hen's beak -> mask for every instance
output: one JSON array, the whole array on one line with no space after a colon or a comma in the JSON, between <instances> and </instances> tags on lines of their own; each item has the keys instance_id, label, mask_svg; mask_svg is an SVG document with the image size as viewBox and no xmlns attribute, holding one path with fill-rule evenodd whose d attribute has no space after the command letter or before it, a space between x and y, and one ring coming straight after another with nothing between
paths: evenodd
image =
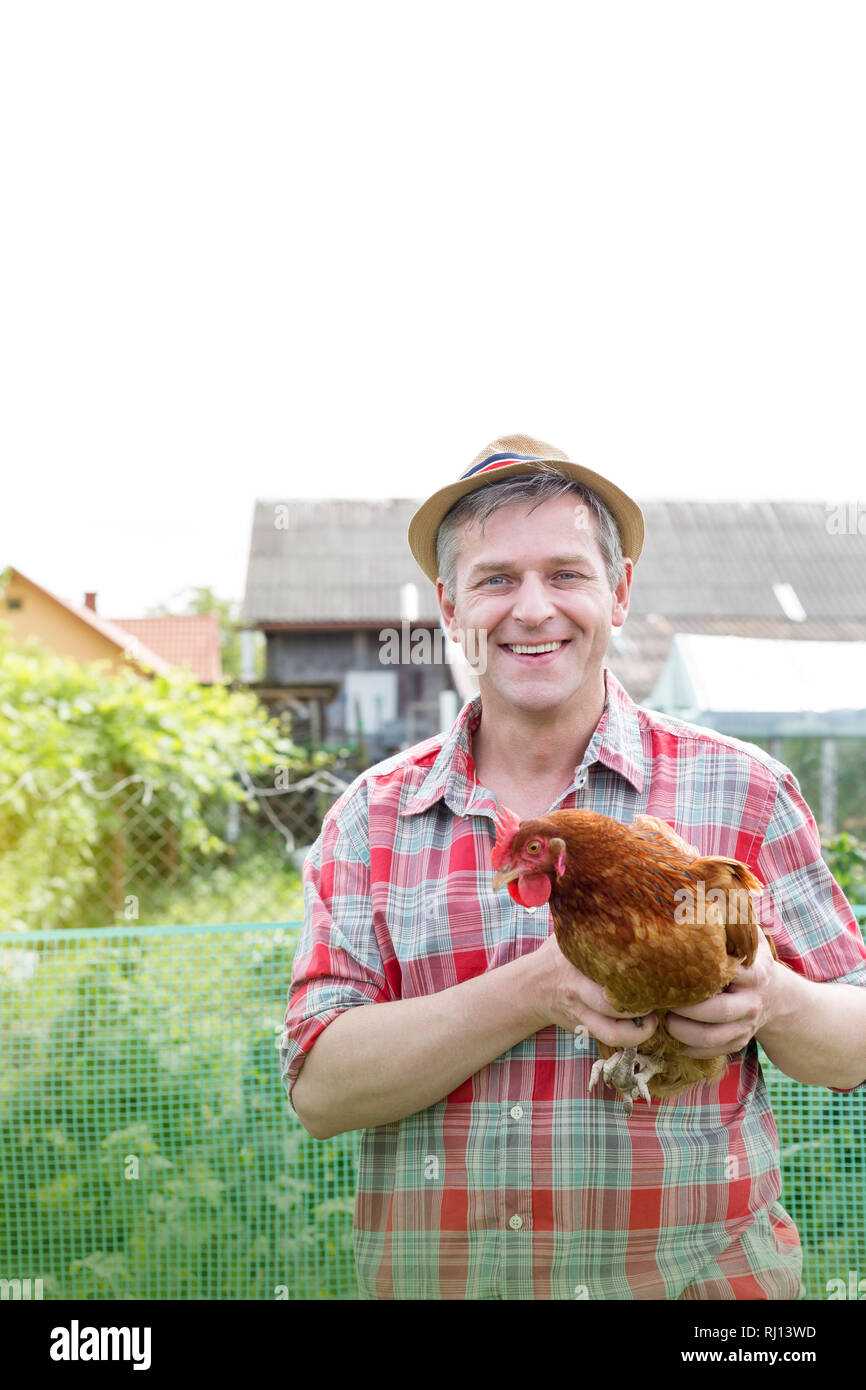
<instances>
[{"instance_id":1,"label":"hen's beak","mask_svg":"<svg viewBox=\"0 0 866 1390\"><path fill-rule=\"evenodd\" d=\"M496 873L493 879L492 885L493 891L497 891L502 888L509 882L519 878L521 871L520 869L513 869L509 870L503 870Z\"/></svg>"}]
</instances>

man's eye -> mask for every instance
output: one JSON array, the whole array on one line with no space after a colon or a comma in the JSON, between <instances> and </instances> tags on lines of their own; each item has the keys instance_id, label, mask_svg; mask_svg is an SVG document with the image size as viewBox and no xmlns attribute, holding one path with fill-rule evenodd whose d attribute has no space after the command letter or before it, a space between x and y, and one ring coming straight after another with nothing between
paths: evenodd
<instances>
[{"instance_id":1,"label":"man's eye","mask_svg":"<svg viewBox=\"0 0 866 1390\"><path fill-rule=\"evenodd\" d=\"M506 577L499 575L489 577L483 582L486 584L496 583L497 581L504 582Z\"/></svg>"}]
</instances>

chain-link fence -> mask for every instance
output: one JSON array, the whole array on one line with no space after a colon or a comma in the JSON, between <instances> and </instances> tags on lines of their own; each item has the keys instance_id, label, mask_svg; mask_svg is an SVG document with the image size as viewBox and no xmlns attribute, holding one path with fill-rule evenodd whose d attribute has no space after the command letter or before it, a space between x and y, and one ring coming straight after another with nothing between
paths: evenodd
<instances>
[{"instance_id":1,"label":"chain-link fence","mask_svg":"<svg viewBox=\"0 0 866 1390\"><path fill-rule=\"evenodd\" d=\"M0 1076L0 1296L87 1299L349 1299L357 1297L351 1236L358 1134L316 1142L302 1129L281 1088L277 1047L299 923L129 928L0 934L0 1035L4 1040L4 1064ZM781 1200L798 1225L804 1245L804 1280L810 1298L826 1298L832 1281L866 1280L866 1114L862 1094L842 1095L792 1082L764 1059L764 1071L779 1127L784 1187Z\"/></svg>"},{"instance_id":2,"label":"chain-link fence","mask_svg":"<svg viewBox=\"0 0 866 1390\"><path fill-rule=\"evenodd\" d=\"M95 831L55 852L45 843L36 871L47 891L14 895L14 922L23 929L88 928L127 923L156 924L194 922L198 924L283 920L299 910L291 888L305 849L317 838L324 815L355 775L353 765L344 763L289 781L279 769L269 782L259 777L255 782L243 768L236 777L243 799L234 803L214 798L202 808L206 834L191 843L171 788L157 792L143 776L108 777L82 772L48 794L33 781L14 790L24 798L22 818L39 797L87 796L100 800L100 814ZM0 873L13 870L18 847L0 844Z\"/></svg>"}]
</instances>

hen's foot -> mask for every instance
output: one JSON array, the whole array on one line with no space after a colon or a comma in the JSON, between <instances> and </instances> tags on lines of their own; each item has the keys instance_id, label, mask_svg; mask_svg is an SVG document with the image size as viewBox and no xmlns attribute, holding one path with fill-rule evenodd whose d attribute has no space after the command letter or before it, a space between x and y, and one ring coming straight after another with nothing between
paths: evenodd
<instances>
[{"instance_id":1,"label":"hen's foot","mask_svg":"<svg viewBox=\"0 0 866 1390\"><path fill-rule=\"evenodd\" d=\"M610 1085L619 1091L623 1099L627 1116L633 1112L633 1101L641 1097L650 1105L651 1099L647 1084L648 1080L663 1068L663 1063L644 1054L638 1054L636 1047L630 1047L606 1059L599 1058L594 1064L590 1075L589 1090L593 1090L600 1075Z\"/></svg>"}]
</instances>

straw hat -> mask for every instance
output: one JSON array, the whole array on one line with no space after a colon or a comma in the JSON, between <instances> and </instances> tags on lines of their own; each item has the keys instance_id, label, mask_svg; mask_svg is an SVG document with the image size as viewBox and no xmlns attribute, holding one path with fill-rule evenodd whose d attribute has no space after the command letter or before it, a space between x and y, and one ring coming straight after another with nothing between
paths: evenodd
<instances>
[{"instance_id":1,"label":"straw hat","mask_svg":"<svg viewBox=\"0 0 866 1390\"><path fill-rule=\"evenodd\" d=\"M460 498L494 481L537 471L536 464L552 464L565 476L587 487L607 505L616 520L620 535L623 555L636 563L642 548L644 536L643 514L637 504L610 481L594 471L572 462L565 453L543 442L525 435L509 435L495 440L481 451L457 481L435 492L413 515L408 530L409 545L417 562L434 584L438 576L436 553L436 538L439 527L447 512Z\"/></svg>"}]
</instances>

